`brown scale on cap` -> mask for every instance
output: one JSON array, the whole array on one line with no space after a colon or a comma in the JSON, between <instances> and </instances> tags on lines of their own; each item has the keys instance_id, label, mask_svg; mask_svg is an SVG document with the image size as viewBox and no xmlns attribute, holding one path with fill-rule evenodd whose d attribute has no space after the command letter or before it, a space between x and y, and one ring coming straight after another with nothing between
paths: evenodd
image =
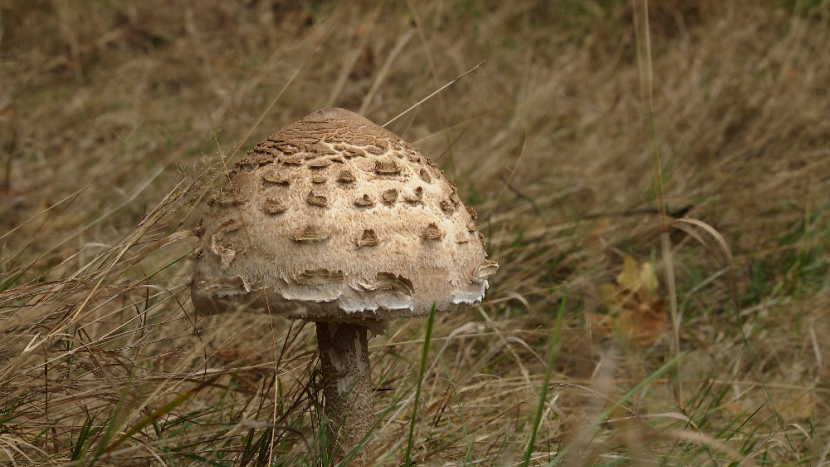
<instances>
[{"instance_id":1,"label":"brown scale on cap","mask_svg":"<svg viewBox=\"0 0 830 467\"><path fill-rule=\"evenodd\" d=\"M283 213L287 211L287 207L285 203L284 203L278 199L271 197L266 197L263 203L263 208L267 213L272 215L277 214Z\"/></svg>"},{"instance_id":2,"label":"brown scale on cap","mask_svg":"<svg viewBox=\"0 0 830 467\"><path fill-rule=\"evenodd\" d=\"M403 195L405 202L412 204L417 204L422 203L423 194L424 192L423 187L419 186L410 194Z\"/></svg>"},{"instance_id":3,"label":"brown scale on cap","mask_svg":"<svg viewBox=\"0 0 830 467\"><path fill-rule=\"evenodd\" d=\"M287 156L279 158L279 162L285 165L300 166L304 164L304 158L301 156Z\"/></svg>"},{"instance_id":4,"label":"brown scale on cap","mask_svg":"<svg viewBox=\"0 0 830 467\"><path fill-rule=\"evenodd\" d=\"M306 197L306 202L310 205L320 207L324 207L324 208L328 206L328 201L326 196L322 194L316 193L314 191L310 191Z\"/></svg>"},{"instance_id":5,"label":"brown scale on cap","mask_svg":"<svg viewBox=\"0 0 830 467\"><path fill-rule=\"evenodd\" d=\"M375 167L374 169L377 174L384 175L396 175L401 173L401 167L393 160L376 160L375 163Z\"/></svg>"},{"instance_id":6,"label":"brown scale on cap","mask_svg":"<svg viewBox=\"0 0 830 467\"><path fill-rule=\"evenodd\" d=\"M285 174L275 168L273 169L264 171L264 173L260 176L265 184L271 184L288 186L290 182L289 181Z\"/></svg>"},{"instance_id":7,"label":"brown scale on cap","mask_svg":"<svg viewBox=\"0 0 830 467\"><path fill-rule=\"evenodd\" d=\"M314 170L318 170L323 169L331 165L333 163L329 160L325 159L316 159L308 162L307 165L310 169Z\"/></svg>"},{"instance_id":8,"label":"brown scale on cap","mask_svg":"<svg viewBox=\"0 0 830 467\"><path fill-rule=\"evenodd\" d=\"M385 154L386 150L385 148L374 144L369 144L364 147L365 151L371 154L376 156L380 156Z\"/></svg>"},{"instance_id":9,"label":"brown scale on cap","mask_svg":"<svg viewBox=\"0 0 830 467\"><path fill-rule=\"evenodd\" d=\"M342 109L323 109L293 123L254 147L228 174L228 184L211 197L209 215L196 231L199 238L190 294L198 314L210 314L242 309L316 321L326 405L324 409L331 420L329 453L338 462L363 439L373 423L371 372L369 368L367 337L370 328L376 333L381 320L429 315L430 311L446 312L480 301L498 264L487 260L482 237L474 225L475 211L465 209L454 186L431 160L394 134L356 114ZM370 450L363 448L348 463L353 467L371 465Z\"/></svg>"},{"instance_id":10,"label":"brown scale on cap","mask_svg":"<svg viewBox=\"0 0 830 467\"><path fill-rule=\"evenodd\" d=\"M398 189L391 189L385 190L382 194L382 199L384 204L389 205L393 205L397 201L398 193Z\"/></svg>"},{"instance_id":11,"label":"brown scale on cap","mask_svg":"<svg viewBox=\"0 0 830 467\"><path fill-rule=\"evenodd\" d=\"M307 225L296 229L291 233L290 238L296 242L319 242L327 239L328 237L324 231L318 227L313 225Z\"/></svg>"},{"instance_id":12,"label":"brown scale on cap","mask_svg":"<svg viewBox=\"0 0 830 467\"><path fill-rule=\"evenodd\" d=\"M241 165L248 170L254 170L260 166L269 164L273 162L274 153L272 150L267 152L258 154L253 157L247 158L245 160L245 164Z\"/></svg>"},{"instance_id":13,"label":"brown scale on cap","mask_svg":"<svg viewBox=\"0 0 830 467\"><path fill-rule=\"evenodd\" d=\"M443 232L438 227L435 223L430 223L424 231L423 238L427 240L440 240L443 236Z\"/></svg>"},{"instance_id":14,"label":"brown scale on cap","mask_svg":"<svg viewBox=\"0 0 830 467\"><path fill-rule=\"evenodd\" d=\"M353 205L361 207L371 207L375 205L375 202L373 198L367 194L364 195L354 200Z\"/></svg>"},{"instance_id":15,"label":"brown scale on cap","mask_svg":"<svg viewBox=\"0 0 830 467\"><path fill-rule=\"evenodd\" d=\"M378 244L378 238L374 230L370 229L363 230L363 232L357 242L358 247L369 246L374 246Z\"/></svg>"},{"instance_id":16,"label":"brown scale on cap","mask_svg":"<svg viewBox=\"0 0 830 467\"><path fill-rule=\"evenodd\" d=\"M345 169L340 171L338 175L337 181L341 183L348 184L349 184L355 181L355 177L353 173L350 171Z\"/></svg>"},{"instance_id":17,"label":"brown scale on cap","mask_svg":"<svg viewBox=\"0 0 830 467\"><path fill-rule=\"evenodd\" d=\"M455 212L455 205L449 199L445 199L445 200L440 201L439 205L442 211L448 214L451 214Z\"/></svg>"},{"instance_id":18,"label":"brown scale on cap","mask_svg":"<svg viewBox=\"0 0 830 467\"><path fill-rule=\"evenodd\" d=\"M224 220L219 224L219 229L216 229L221 233L231 233L236 231L241 228L241 224L234 218L228 218Z\"/></svg>"}]
</instances>

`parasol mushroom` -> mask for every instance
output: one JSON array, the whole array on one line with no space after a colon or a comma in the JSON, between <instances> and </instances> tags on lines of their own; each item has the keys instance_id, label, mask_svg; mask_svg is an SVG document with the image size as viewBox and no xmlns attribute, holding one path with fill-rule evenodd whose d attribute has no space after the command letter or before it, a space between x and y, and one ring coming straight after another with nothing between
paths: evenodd
<instances>
[{"instance_id":1,"label":"parasol mushroom","mask_svg":"<svg viewBox=\"0 0 830 467\"><path fill-rule=\"evenodd\" d=\"M341 109L323 109L295 122L258 144L228 174L229 183L208 200L209 213L195 230L200 239L191 285L193 303L199 314L214 314L237 310L256 311L315 322L323 377L326 416L330 419L328 450L339 461L363 439L374 423L371 376L367 342L370 333L381 333L385 320L428 316L433 308L443 313L481 300L498 265L486 259L482 237L475 225L476 211L463 206L456 189L434 163L396 135L354 113ZM363 448L349 461L352 466L367 465L369 452Z\"/></svg>"}]
</instances>

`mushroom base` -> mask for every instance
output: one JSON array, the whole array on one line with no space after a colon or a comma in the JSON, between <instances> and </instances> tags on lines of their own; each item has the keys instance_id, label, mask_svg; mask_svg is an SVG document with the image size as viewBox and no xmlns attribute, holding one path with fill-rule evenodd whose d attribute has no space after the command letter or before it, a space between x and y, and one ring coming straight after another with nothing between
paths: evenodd
<instances>
[{"instance_id":1,"label":"mushroom base","mask_svg":"<svg viewBox=\"0 0 830 467\"><path fill-rule=\"evenodd\" d=\"M353 448L359 445L374 423L374 418L370 364L368 358L368 328L358 324L348 323L316 322L319 351L321 360L325 400L324 409L329 421L327 429L328 451L336 462L343 460ZM369 452L366 448L368 441L349 461L348 466L360 467L369 465Z\"/></svg>"}]
</instances>

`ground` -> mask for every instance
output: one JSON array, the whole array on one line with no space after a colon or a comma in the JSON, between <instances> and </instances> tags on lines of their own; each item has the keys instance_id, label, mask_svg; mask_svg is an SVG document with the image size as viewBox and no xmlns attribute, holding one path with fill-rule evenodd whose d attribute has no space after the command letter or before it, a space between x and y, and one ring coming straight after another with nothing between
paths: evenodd
<instances>
[{"instance_id":1,"label":"ground","mask_svg":"<svg viewBox=\"0 0 830 467\"><path fill-rule=\"evenodd\" d=\"M475 208L490 258L501 265L482 304L436 317L430 335L426 320L393 321L386 334L369 341L378 420L370 449L376 465L404 464L406 451L418 465L632 465L823 464L830 459L830 313L830 92L830 3L820 0L519 2L452 0L438 2L202 1L4 0L0 10L0 460L19 465L323 465L321 399L314 325L246 313L206 317L195 314L187 285L195 228L210 192L225 180L224 171L257 142L317 108L346 107L382 125L480 62L485 64L387 126L436 162L455 181L464 204Z\"/></svg>"}]
</instances>

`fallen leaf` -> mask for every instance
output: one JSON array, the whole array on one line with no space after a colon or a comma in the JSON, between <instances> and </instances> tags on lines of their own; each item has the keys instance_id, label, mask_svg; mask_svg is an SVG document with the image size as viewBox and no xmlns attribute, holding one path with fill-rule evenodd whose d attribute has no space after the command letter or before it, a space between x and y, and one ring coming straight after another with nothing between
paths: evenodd
<instances>
[{"instance_id":1,"label":"fallen leaf","mask_svg":"<svg viewBox=\"0 0 830 467\"><path fill-rule=\"evenodd\" d=\"M616 279L616 283L607 283L600 285L599 291L603 303L608 310L608 314L591 314L589 318L593 327L600 336L609 337L619 332L628 340L634 340L644 347L652 346L664 333L669 320L664 299L657 293L659 284L652 265L648 262L640 264L631 256L625 256L623 267Z\"/></svg>"}]
</instances>

